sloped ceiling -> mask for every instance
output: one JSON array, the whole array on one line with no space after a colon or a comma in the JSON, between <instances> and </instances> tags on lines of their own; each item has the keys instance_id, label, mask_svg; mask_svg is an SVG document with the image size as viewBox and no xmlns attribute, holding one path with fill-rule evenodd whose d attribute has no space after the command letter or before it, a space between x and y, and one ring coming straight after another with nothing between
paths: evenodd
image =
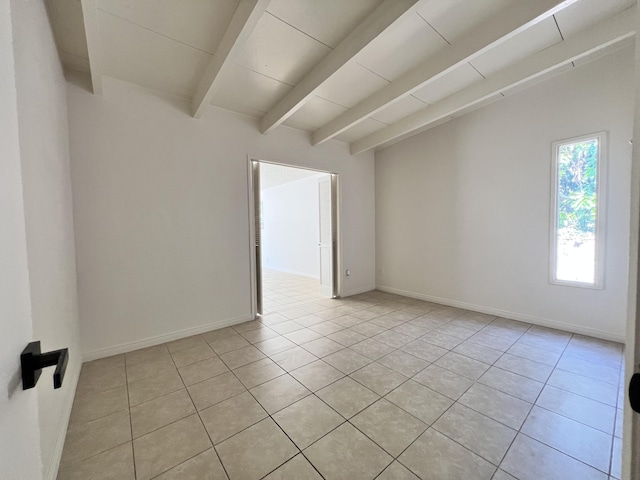
<instances>
[{"instance_id":1,"label":"sloped ceiling","mask_svg":"<svg viewBox=\"0 0 640 480\"><path fill-rule=\"evenodd\" d=\"M47 0L63 66L90 73L95 93L101 93L101 77L106 75L192 101L194 116L213 106L260 118L264 134L283 124L309 132L312 145L333 139L349 142L353 153L386 145L503 97L506 92L555 71L561 72L593 57L631 43L635 30L635 0L337 0L73 0Z\"/></svg>"}]
</instances>

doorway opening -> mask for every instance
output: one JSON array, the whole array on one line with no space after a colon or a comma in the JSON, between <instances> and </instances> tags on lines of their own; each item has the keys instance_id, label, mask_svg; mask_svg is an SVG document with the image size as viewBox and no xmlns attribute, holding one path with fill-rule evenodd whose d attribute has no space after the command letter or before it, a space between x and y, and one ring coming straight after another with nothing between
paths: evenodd
<instances>
[{"instance_id":1,"label":"doorway opening","mask_svg":"<svg viewBox=\"0 0 640 480\"><path fill-rule=\"evenodd\" d=\"M252 159L249 163L250 221L252 289L252 307L254 315L263 315L311 299L339 298L338 235L338 174L266 162Z\"/></svg>"}]
</instances>

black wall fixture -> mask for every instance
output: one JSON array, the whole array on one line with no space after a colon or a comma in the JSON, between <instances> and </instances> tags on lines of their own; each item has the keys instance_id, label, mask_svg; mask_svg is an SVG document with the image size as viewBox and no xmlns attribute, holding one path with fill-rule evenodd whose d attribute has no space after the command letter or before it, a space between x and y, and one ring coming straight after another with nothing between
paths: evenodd
<instances>
[{"instance_id":1,"label":"black wall fixture","mask_svg":"<svg viewBox=\"0 0 640 480\"><path fill-rule=\"evenodd\" d=\"M28 344L21 354L21 361L23 390L34 388L42 372L42 368L50 366L56 365L53 378L54 389L60 388L62 384L68 362L68 350L67 348L46 353L41 353L41 348L40 341L36 341Z\"/></svg>"}]
</instances>

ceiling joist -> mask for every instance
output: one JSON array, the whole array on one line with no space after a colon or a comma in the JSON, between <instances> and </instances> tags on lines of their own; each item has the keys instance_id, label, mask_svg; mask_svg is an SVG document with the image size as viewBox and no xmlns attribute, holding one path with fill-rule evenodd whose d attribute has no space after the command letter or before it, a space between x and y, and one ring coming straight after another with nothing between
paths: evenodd
<instances>
[{"instance_id":1,"label":"ceiling joist","mask_svg":"<svg viewBox=\"0 0 640 480\"><path fill-rule=\"evenodd\" d=\"M103 91L102 80L102 62L100 53L99 36L97 17L97 13L95 4L95 0L81 0L81 5L89 63L91 83L93 93L97 95L102 95Z\"/></svg>"},{"instance_id":2,"label":"ceiling joist","mask_svg":"<svg viewBox=\"0 0 640 480\"><path fill-rule=\"evenodd\" d=\"M192 113L195 118L200 118L205 108L211 101L223 68L235 58L255 28L266 9L270 0L241 0L230 22L214 55L198 85L192 101Z\"/></svg>"},{"instance_id":3,"label":"ceiling joist","mask_svg":"<svg viewBox=\"0 0 640 480\"><path fill-rule=\"evenodd\" d=\"M261 124L261 132L266 134L281 124L303 106L309 97L327 80L375 39L402 17L412 11L418 0L386 0L378 7L346 37L321 61L280 101L263 117Z\"/></svg>"},{"instance_id":4,"label":"ceiling joist","mask_svg":"<svg viewBox=\"0 0 640 480\"><path fill-rule=\"evenodd\" d=\"M438 53L417 66L390 84L384 87L335 119L312 133L312 144L317 145L336 136L388 106L416 91L509 39L517 34L549 17L578 0L525 0L514 2L497 14L493 16Z\"/></svg>"},{"instance_id":5,"label":"ceiling joist","mask_svg":"<svg viewBox=\"0 0 640 480\"><path fill-rule=\"evenodd\" d=\"M481 81L432 105L398 121L393 124L352 143L350 150L352 154L357 154L395 140L419 129L433 125L447 117L477 104L502 91L519 85L551 72L576 60L624 41L634 36L636 29L636 7L634 6L586 30L524 60L512 65Z\"/></svg>"}]
</instances>

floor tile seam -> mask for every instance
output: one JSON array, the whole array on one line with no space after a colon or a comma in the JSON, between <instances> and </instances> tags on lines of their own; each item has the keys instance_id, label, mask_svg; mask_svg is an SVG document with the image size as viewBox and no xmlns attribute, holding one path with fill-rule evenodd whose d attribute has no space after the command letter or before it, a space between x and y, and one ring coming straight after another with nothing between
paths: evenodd
<instances>
[{"instance_id":1,"label":"floor tile seam","mask_svg":"<svg viewBox=\"0 0 640 480\"><path fill-rule=\"evenodd\" d=\"M529 417L534 406L537 405L537 401L539 400L540 396L546 387L548 383L548 381L552 374L555 369L555 367L554 367L546 378L544 382L540 382L540 381L535 379L531 379L543 384L543 385L535 399L534 402L529 402L525 400L521 399L519 399L531 405L528 412L524 418L524 419L518 430L519 434L522 427L523 427ZM495 366L495 368L501 369L517 375L519 375L518 373L507 370L500 367L499 366ZM513 395L509 394L510 393L502 392L504 393L511 396L515 398L519 398ZM531 378L524 375L520 375L526 378ZM572 335L570 338L574 337ZM489 388L493 388L488 386L487 386ZM566 347L565 345L565 349L566 351ZM531 327L530 325L529 330ZM564 354L564 349L563 352ZM505 354L506 356L506 351ZM535 362L538 363L540 362Z\"/></svg>"},{"instance_id":2,"label":"floor tile seam","mask_svg":"<svg viewBox=\"0 0 640 480\"><path fill-rule=\"evenodd\" d=\"M468 354L461 352L456 351L454 350L460 346L461 345L459 345L448 351L457 354L478 362L482 363L489 366L489 367L494 366L497 361L506 353L502 352L500 356L494 361L491 363L489 363L483 360L473 357ZM484 348L488 348L490 347L486 347Z\"/></svg>"},{"instance_id":3,"label":"floor tile seam","mask_svg":"<svg viewBox=\"0 0 640 480\"><path fill-rule=\"evenodd\" d=\"M521 337L522 336L533 326L531 325L527 328L527 331L526 329L523 333L522 331ZM532 345L532 347L536 348L540 348L541 347L535 346ZM544 383L545 386L547 382L542 382L540 383ZM477 383L477 379L476 381L475 379L474 384ZM536 334L532 332L531 332L534 336ZM515 354L511 353L512 355L517 356L519 355L513 355ZM515 343L514 344L518 341L517 340L513 342ZM376 359L375 361L379 360L380 359ZM525 357L520 357L523 358L527 358ZM509 372L512 373L516 373L514 372ZM416 374L414 376L418 374L416 372ZM562 356L558 357L561 358L561 357ZM484 332L487 333L489 332ZM568 342L567 345L569 344ZM506 353L508 352L503 352ZM527 378L529 377L524 377ZM505 393L507 392L502 392ZM519 336L518 338L520 338ZM405 353L407 353L406 351ZM426 366L425 368L427 368ZM499 368L498 366L497 368ZM533 380L535 380L534 378ZM493 323L493 322L492 321L492 323ZM394 328L395 328L395 327L394 326ZM512 345L513 347L513 344ZM525 345L526 345L526 344L525 343ZM565 345L565 347L566 347L566 346ZM489 346L489 348L490 348L490 347ZM510 346L510 348L511 348L511 347ZM561 355L562 355L562 354L561 353ZM530 360L530 359L529 358L529 360ZM433 363L433 362L432 361L432 363ZM495 363L495 362L494 361L494 363ZM557 365L557 362L556 363ZM555 368L554 369L555 371ZM552 369L552 371L553 371L553 370ZM418 371L418 373L419 373L419 372ZM454 373L455 373L455 372L454 371ZM587 378L588 378L588 377L587 376ZM547 379L548 381L548 378ZM427 386L427 388L428 388L428 387ZM490 386L490 388L491 388L491 387ZM517 398L517 397L516 396L516 398ZM528 415L527 416L528 418ZM523 423L524 425L524 422ZM507 449L507 451L508 451L508 450Z\"/></svg>"},{"instance_id":4,"label":"floor tile seam","mask_svg":"<svg viewBox=\"0 0 640 480\"><path fill-rule=\"evenodd\" d=\"M177 353L194 347L185 347L175 351L176 352L172 352L169 346L170 343L177 342L184 340L188 338L198 338L202 340L208 347L208 344L204 338L203 335L212 331L216 331L214 329L210 331L197 334L191 335L167 342L164 343L169 351L170 354Z\"/></svg>"},{"instance_id":5,"label":"floor tile seam","mask_svg":"<svg viewBox=\"0 0 640 480\"><path fill-rule=\"evenodd\" d=\"M608 368L614 370L620 370L620 366L611 366L599 361L594 361L589 359L581 358L571 354L570 352L566 352L561 355L560 361L564 358L576 360L580 361L597 366Z\"/></svg>"},{"instance_id":6,"label":"floor tile seam","mask_svg":"<svg viewBox=\"0 0 640 480\"><path fill-rule=\"evenodd\" d=\"M478 380L488 369L481 375L477 378L469 377L465 375L455 371L443 365L438 364L437 362L441 359L447 354L445 353L432 362L432 364L448 371L457 375L461 376L474 382L474 385ZM448 351L449 354L452 351Z\"/></svg>"},{"instance_id":7,"label":"floor tile seam","mask_svg":"<svg viewBox=\"0 0 640 480\"><path fill-rule=\"evenodd\" d=\"M562 346L561 350L560 348L553 350L549 348L542 347L538 344L527 343L527 340L522 337L517 341L520 343L528 346L545 350L556 353L559 353L560 351L564 352L564 350L568 344L562 345ZM539 337L538 335L532 334L530 335L532 335L540 338L546 342L549 341L543 337Z\"/></svg>"},{"instance_id":8,"label":"floor tile seam","mask_svg":"<svg viewBox=\"0 0 640 480\"><path fill-rule=\"evenodd\" d=\"M412 379L403 375L405 377L403 381L398 385L388 392L382 395L381 395L370 388L356 378L352 377L351 375L362 369L367 367L367 366L371 365L371 363L355 371L351 374L345 375L348 377L374 393L380 397L383 398L390 393L403 385ZM393 373L399 373L397 372L393 371L395 372ZM387 368L389 367L384 367Z\"/></svg>"},{"instance_id":9,"label":"floor tile seam","mask_svg":"<svg viewBox=\"0 0 640 480\"><path fill-rule=\"evenodd\" d=\"M129 422L130 434L131 440L132 458L134 477L136 480L138 475L137 468L135 458L135 449L133 441L133 427L131 411L131 404L129 388L128 375L126 364L126 354L124 358L125 360L125 383L127 394L127 399Z\"/></svg>"},{"instance_id":10,"label":"floor tile seam","mask_svg":"<svg viewBox=\"0 0 640 480\"><path fill-rule=\"evenodd\" d=\"M426 426L426 427L421 433L417 435L415 439L410 442L397 456L393 454L387 450L374 439L361 429L354 423L351 421L358 415L374 405L384 398L383 396L377 400L364 408L349 418L345 423L348 423L363 435L386 453L393 459L391 463L394 461L398 460L399 456L403 453L430 428L432 428L432 424L430 425L414 416L410 414L401 408L391 402L387 400L391 404L405 413L416 419Z\"/></svg>"},{"instance_id":11,"label":"floor tile seam","mask_svg":"<svg viewBox=\"0 0 640 480\"><path fill-rule=\"evenodd\" d=\"M213 356L202 358L199 359L186 364L181 364L179 367L175 362L175 358L174 361L175 366L176 364L176 369L184 368L185 367L196 364L197 363L215 358L219 358L219 356L214 353Z\"/></svg>"},{"instance_id":12,"label":"floor tile seam","mask_svg":"<svg viewBox=\"0 0 640 480\"><path fill-rule=\"evenodd\" d=\"M104 372L109 372L113 370L124 368L126 369L126 364L120 365L116 365L104 367L89 367L85 370L85 365L92 363L91 361L89 362L83 362L81 366L79 377L85 375L95 376L96 374L95 372L89 373L90 370L94 370L96 369L100 370ZM108 357L102 357L105 358L110 358Z\"/></svg>"},{"instance_id":13,"label":"floor tile seam","mask_svg":"<svg viewBox=\"0 0 640 480\"><path fill-rule=\"evenodd\" d=\"M242 346L236 348L225 352L221 354L216 351L212 344L215 340L210 342L211 341L205 340L206 341L208 346L212 349L216 356L220 357L226 353L228 353L237 349L242 348ZM234 336L234 335L229 335L231 336L224 337L221 339L215 339L218 340L222 340L230 338ZM246 341L243 336L237 333L235 335L237 335Z\"/></svg>"},{"instance_id":14,"label":"floor tile seam","mask_svg":"<svg viewBox=\"0 0 640 480\"><path fill-rule=\"evenodd\" d=\"M254 396L262 408L266 411L269 416L274 416L281 412L287 408L302 400L303 400L310 396L316 394L305 387L301 384L308 392L303 396L284 406L275 411L271 412L269 412L263 404Z\"/></svg>"},{"instance_id":15,"label":"floor tile seam","mask_svg":"<svg viewBox=\"0 0 640 480\"><path fill-rule=\"evenodd\" d=\"M153 376L157 376L159 374L163 375L168 373L167 370L172 370L171 367L175 368L176 372L178 371L178 367L176 367L175 362L171 358L171 363L167 362L164 366L164 368L160 368L155 371L152 375L146 375L139 379L129 381L130 374L131 373L127 372L127 384L133 384L148 380Z\"/></svg>"},{"instance_id":16,"label":"floor tile seam","mask_svg":"<svg viewBox=\"0 0 640 480\"><path fill-rule=\"evenodd\" d=\"M556 385L548 383L548 379L545 383L544 388L548 386L562 391L582 398L599 404L608 407L618 410L617 406L601 401L573 391L568 389L567 387L561 386ZM616 405L618 403L616 398ZM587 376L583 378L588 378ZM617 398L617 393L616 396Z\"/></svg>"},{"instance_id":17,"label":"floor tile seam","mask_svg":"<svg viewBox=\"0 0 640 480\"><path fill-rule=\"evenodd\" d=\"M543 385L535 400L521 424L517 431L516 435L512 441L510 445L505 452L498 467L499 469L512 447L515 441L520 434L528 436L522 432L522 428L523 428L530 415L533 408L538 400L544 389L547 385L549 379L555 370L556 367L554 367L545 382L540 382L544 384ZM556 362L556 366L557 364L562 354L561 354ZM563 452L559 452L563 454ZM566 350L566 345L565 348Z\"/></svg>"},{"instance_id":18,"label":"floor tile seam","mask_svg":"<svg viewBox=\"0 0 640 480\"><path fill-rule=\"evenodd\" d=\"M489 463L497 469L502 462L513 442L517 436L519 432L511 427L507 427L514 432L513 438L509 444L509 447L507 447L497 463L487 458L481 454L466 446L459 441L447 434L436 427L437 420L429 427L447 438L457 444L463 447L477 456L481 458ZM484 417L497 422L496 420L483 414L479 412L476 412ZM501 426L507 426L499 422ZM443 414L440 418L442 418Z\"/></svg>"},{"instance_id":19,"label":"floor tile seam","mask_svg":"<svg viewBox=\"0 0 640 480\"><path fill-rule=\"evenodd\" d=\"M154 480L158 478L173 469L178 467L191 460L205 452L209 450L214 450L215 453L215 450L213 446L213 444L212 446L200 452L193 455L187 459L154 476L149 479L150 480ZM226 470L225 473L226 475Z\"/></svg>"},{"instance_id":20,"label":"floor tile seam","mask_svg":"<svg viewBox=\"0 0 640 480\"><path fill-rule=\"evenodd\" d=\"M82 392L81 391L80 396L90 396L92 397L96 395L103 394L109 392L111 392L115 390L125 388L126 391L127 389L127 398L128 396L128 390L126 382L126 375L125 377L125 382L124 384L113 387L106 390L95 392ZM75 401L78 400L78 394L77 390L74 396L74 405L73 405L75 408ZM85 399L81 399L81 403L86 401L90 401L91 400Z\"/></svg>"},{"instance_id":21,"label":"floor tile seam","mask_svg":"<svg viewBox=\"0 0 640 480\"><path fill-rule=\"evenodd\" d=\"M512 342L515 343L521 339L531 328L533 324L530 324L526 329L521 332L518 332L517 330L506 327L502 327L495 324L497 319L488 324L479 331L480 333L488 327L493 325L495 327L505 329L519 334L517 338ZM488 331L483 332L488 335L494 336L505 339L511 341L511 338L507 338L506 336L502 336L493 334Z\"/></svg>"},{"instance_id":22,"label":"floor tile seam","mask_svg":"<svg viewBox=\"0 0 640 480\"><path fill-rule=\"evenodd\" d=\"M392 390L380 398L384 399L407 414L426 424L430 427L456 403L457 401L427 386L413 380L415 382L431 391L452 401L451 405L445 409L445 411L432 422L428 423L418 417L412 413L408 411L403 407L397 404L391 400L386 397L403 385L408 381L413 379L408 379L407 381ZM379 398L376 402L380 400Z\"/></svg>"},{"instance_id":23,"label":"floor tile seam","mask_svg":"<svg viewBox=\"0 0 640 480\"><path fill-rule=\"evenodd\" d=\"M608 384L615 388L619 388L619 383L613 383L605 380L601 378L597 378L592 376L588 376L577 373L567 369L560 366L556 366L553 370L559 370L581 376L593 380Z\"/></svg>"},{"instance_id":24,"label":"floor tile seam","mask_svg":"<svg viewBox=\"0 0 640 480\"><path fill-rule=\"evenodd\" d=\"M111 451L124 445L128 444L132 444L132 440L128 440L115 445L110 447L106 449L83 458L79 460L74 461L70 463L60 463L59 469L67 468L79 465L79 464ZM134 470L135 468L135 460L134 462Z\"/></svg>"},{"instance_id":25,"label":"floor tile seam","mask_svg":"<svg viewBox=\"0 0 640 480\"><path fill-rule=\"evenodd\" d=\"M201 425L205 432L212 448L215 446L212 441L201 417L198 409L196 406L191 394L188 389L178 372L179 377L190 400L195 411L195 412L172 422L152 431L154 432L159 430L159 429L176 423L185 419L193 415L197 415ZM181 462L178 464L173 466L169 469L162 472L163 473L178 465L185 462ZM148 433L137 438L139 439L153 432L151 432L148 432ZM135 446L134 448L134 469L135 467ZM176 393L175 392L170 392L164 395L165 396L172 393ZM203 452L202 451L197 453L199 454ZM132 437L133 435L133 428L132 430ZM131 420L131 413L130 418ZM175 366L175 360L174 363ZM177 371L177 365L176 368Z\"/></svg>"},{"instance_id":26,"label":"floor tile seam","mask_svg":"<svg viewBox=\"0 0 640 480\"><path fill-rule=\"evenodd\" d=\"M299 453L303 453L324 438L342 426L350 422L346 418L336 411L319 397L313 393L313 395L328 406L329 408L340 416L342 420L339 424L334 427L314 440L308 445L301 449L289 436L283 428L277 421L276 419L271 418L276 424L287 436L299 451ZM312 465L314 464L309 460Z\"/></svg>"},{"instance_id":27,"label":"floor tile seam","mask_svg":"<svg viewBox=\"0 0 640 480\"><path fill-rule=\"evenodd\" d=\"M321 479L326 479L326 478L313 463L310 458L306 455L305 455L304 451L300 451L302 452L300 453L318 474L319 475Z\"/></svg>"},{"instance_id":28,"label":"floor tile seam","mask_svg":"<svg viewBox=\"0 0 640 480\"><path fill-rule=\"evenodd\" d=\"M211 443L212 448L216 447L251 428L261 422L269 418L270 416L268 412L264 408L261 404L258 405L264 410L265 416L254 422L246 426L229 436L217 442L214 441L204 423L204 421L200 415L202 411L197 412L208 436ZM235 397L230 397L228 400Z\"/></svg>"},{"instance_id":29,"label":"floor tile seam","mask_svg":"<svg viewBox=\"0 0 640 480\"><path fill-rule=\"evenodd\" d=\"M536 404L539 408L543 408L543 409L569 419L593 429L611 436L611 444L609 452L609 467L607 473L605 474L610 475L613 467L613 451L615 442L616 418L618 414L617 407L613 419L613 429L612 433L606 432L597 428L593 427L592 425L588 425L583 422L567 416L563 414L549 409L539 405L537 405L537 401L539 400L540 395L542 395L542 391L547 387L549 378L540 392L540 394L536 400ZM575 334L573 334L566 347L562 354L556 363L556 366L551 373L553 376L553 372L557 369L557 365L560 361L564 355L564 354ZM583 398L587 398L588 400L597 401L572 392L568 392L579 396ZM618 383L620 382L620 378L621 372L618 372ZM616 408L618 403L618 395L616 395ZM552 387L559 388L553 385L549 385ZM559 370L563 370L560 367ZM584 378L589 378L588 376ZM551 378L551 375L548 376ZM580 375L581 377L584 375ZM602 403L603 402L597 402Z\"/></svg>"},{"instance_id":30,"label":"floor tile seam","mask_svg":"<svg viewBox=\"0 0 640 480\"><path fill-rule=\"evenodd\" d=\"M70 430L74 430L77 428L79 428L95 421L102 420L109 416L126 411L130 412L129 406L124 408L111 412L89 420L83 421L79 421L69 422L67 432Z\"/></svg>"},{"instance_id":31,"label":"floor tile seam","mask_svg":"<svg viewBox=\"0 0 640 480\"><path fill-rule=\"evenodd\" d=\"M280 431L284 434L294 447L297 451L297 453L293 455L286 460L282 463L277 466L271 471L261 478L263 478L279 468L285 464L297 455L302 453L302 450L298 446L276 420L273 415L266 410L255 396L249 389L248 392L253 398L261 407L263 409L267 416L259 421L253 424L253 426L268 418L273 422ZM287 408L292 405L303 399L299 399L286 407ZM238 432L224 441L228 440L234 436L239 434L241 432ZM242 431L246 430L252 427L248 427L242 430ZM307 395L303 398L306 398L310 395ZM280 411L285 410L284 409L278 410ZM226 475L230 478L228 474ZM313 395L313 391L311 394Z\"/></svg>"},{"instance_id":32,"label":"floor tile seam","mask_svg":"<svg viewBox=\"0 0 640 480\"><path fill-rule=\"evenodd\" d=\"M577 458L571 454L563 451L558 448L554 446L550 445L544 441L534 437L524 432L520 431L518 433L549 448L554 450L559 453L572 459L586 466L604 474L608 477L610 468L607 468L607 471L601 470L600 468L590 464L583 460Z\"/></svg>"},{"instance_id":33,"label":"floor tile seam","mask_svg":"<svg viewBox=\"0 0 640 480\"><path fill-rule=\"evenodd\" d=\"M342 376L339 378L334 380L320 388L315 391L319 391L335 383L340 380L350 375L345 374L341 371L335 367L334 367L327 362L321 358L317 358L319 359L315 361L309 363L313 363L317 361L321 361L330 367L336 369ZM313 391L303 383L291 374L291 372L286 372L290 375L297 381L314 394L316 393ZM303 368L310 364L306 364L291 371L294 371Z\"/></svg>"},{"instance_id":34,"label":"floor tile seam","mask_svg":"<svg viewBox=\"0 0 640 480\"><path fill-rule=\"evenodd\" d=\"M76 386L76 391L74 395L74 400L80 390L80 395L94 395L99 394L118 388L127 387L126 380L124 381L126 382L105 390L89 390L85 389L88 387Z\"/></svg>"},{"instance_id":35,"label":"floor tile seam","mask_svg":"<svg viewBox=\"0 0 640 480\"><path fill-rule=\"evenodd\" d=\"M464 449L486 461L495 469L491 476L495 475L495 473L499 467L496 466L467 447L445 435L438 430L433 427L433 426L437 421L444 413L440 417L431 424L430 424L426 430L422 433L401 452L395 459L397 461L420 479L422 478L419 473L411 469L407 464L403 463L400 457L410 449L414 444L416 442L431 429L438 433L442 435ZM428 452L429 455L431 452Z\"/></svg>"},{"instance_id":36,"label":"floor tile seam","mask_svg":"<svg viewBox=\"0 0 640 480\"><path fill-rule=\"evenodd\" d=\"M216 454L217 457L219 462L223 469L228 480L230 478L229 473L221 458L219 453L211 436L202 418L200 411L195 405L195 403L191 395L191 393L187 388L187 392L195 409L202 426L203 427L211 446ZM204 410L218 404L219 404L231 398L234 398L246 392L242 392L240 393L235 395L215 404L205 408L201 410ZM235 375L233 376L239 381ZM231 370L230 371L233 373Z\"/></svg>"},{"instance_id":37,"label":"floor tile seam","mask_svg":"<svg viewBox=\"0 0 640 480\"><path fill-rule=\"evenodd\" d=\"M549 366L555 369L557 365L561 358L561 354L559 354L558 359L554 361L553 365L549 363L544 363L530 358L518 353L510 352L511 348L517 344L517 342L513 345L506 351L504 353L520 358L541 364ZM558 352L553 352L549 350L545 350L538 347L532 347L549 353L558 354ZM521 344L527 346L529 345L523 344Z\"/></svg>"},{"instance_id":38,"label":"floor tile seam","mask_svg":"<svg viewBox=\"0 0 640 480\"><path fill-rule=\"evenodd\" d=\"M499 365L494 364L492 367L499 369L503 371L518 375L529 380L535 381L542 384L546 385L553 372L556 369L549 365L543 364L539 364L546 367L551 367L552 369L550 373L549 373L544 381L536 378L533 378L522 373L515 372L504 367Z\"/></svg>"},{"instance_id":39,"label":"floor tile seam","mask_svg":"<svg viewBox=\"0 0 640 480\"><path fill-rule=\"evenodd\" d=\"M486 416L499 423L503 425L519 432L529 416L534 405L530 403L520 399L516 397L510 396L525 403L529 404L529 408L520 425L517 429L512 426L507 424L500 420L492 417L478 410L472 406L459 401L465 395L463 394L453 403L457 403L462 406L472 410L477 413ZM475 384L470 387L467 391L475 385Z\"/></svg>"},{"instance_id":40,"label":"floor tile seam","mask_svg":"<svg viewBox=\"0 0 640 480\"><path fill-rule=\"evenodd\" d=\"M534 381L543 385L540 390L536 395L535 400L529 400L525 398L521 397L492 385L487 384L480 381L484 377L484 373L474 384L477 383L483 386L488 387L515 398L534 405L540 394L540 393L544 388L544 383L531 379L527 377L521 377L527 380ZM505 371L508 373L512 373L515 375L519 375L509 371ZM494 368L499 368L498 366Z\"/></svg>"},{"instance_id":41,"label":"floor tile seam","mask_svg":"<svg viewBox=\"0 0 640 480\"><path fill-rule=\"evenodd\" d=\"M132 441L136 441L148 435L156 432L164 428L179 422L191 416L198 414L200 412L194 407L194 411L179 418L171 421L159 427L157 427L143 434L136 437L132 437Z\"/></svg>"},{"instance_id":42,"label":"floor tile seam","mask_svg":"<svg viewBox=\"0 0 640 480\"><path fill-rule=\"evenodd\" d=\"M606 367L614 369L620 369L620 365L624 360L624 356L619 356L618 361L619 366L611 366L604 362L599 361L595 361L578 356L569 351L563 354L563 358L565 356L568 358L585 361L585 362L592 363ZM596 357L601 357L597 352L592 352ZM585 354L590 352L584 352Z\"/></svg>"},{"instance_id":43,"label":"floor tile seam","mask_svg":"<svg viewBox=\"0 0 640 480\"><path fill-rule=\"evenodd\" d=\"M161 346L165 348L166 353L170 358L171 356L165 341L156 345L152 345L148 347L143 348L124 353L125 367L129 367L134 366L137 364L144 363L148 362L148 360L144 360L135 362L130 364L127 360L127 354L132 354L138 351L153 348L161 347Z\"/></svg>"},{"instance_id":44,"label":"floor tile seam","mask_svg":"<svg viewBox=\"0 0 640 480\"><path fill-rule=\"evenodd\" d=\"M180 374L180 372L178 372L182 380L185 385L185 388L189 388L207 381L224 374L230 372L231 370L224 363L224 367L228 369L227 370L212 376L199 381L192 384L186 385L185 381L184 380Z\"/></svg>"},{"instance_id":45,"label":"floor tile seam","mask_svg":"<svg viewBox=\"0 0 640 480\"><path fill-rule=\"evenodd\" d=\"M179 463L170 467L155 475L151 477L149 477L149 480L153 480L156 479L161 476L173 469L178 467L183 464L191 460L201 454L209 450L210 449L214 449L213 445L211 443L211 445L203 450L196 453L190 457ZM227 478L229 478L228 475Z\"/></svg>"}]
</instances>

